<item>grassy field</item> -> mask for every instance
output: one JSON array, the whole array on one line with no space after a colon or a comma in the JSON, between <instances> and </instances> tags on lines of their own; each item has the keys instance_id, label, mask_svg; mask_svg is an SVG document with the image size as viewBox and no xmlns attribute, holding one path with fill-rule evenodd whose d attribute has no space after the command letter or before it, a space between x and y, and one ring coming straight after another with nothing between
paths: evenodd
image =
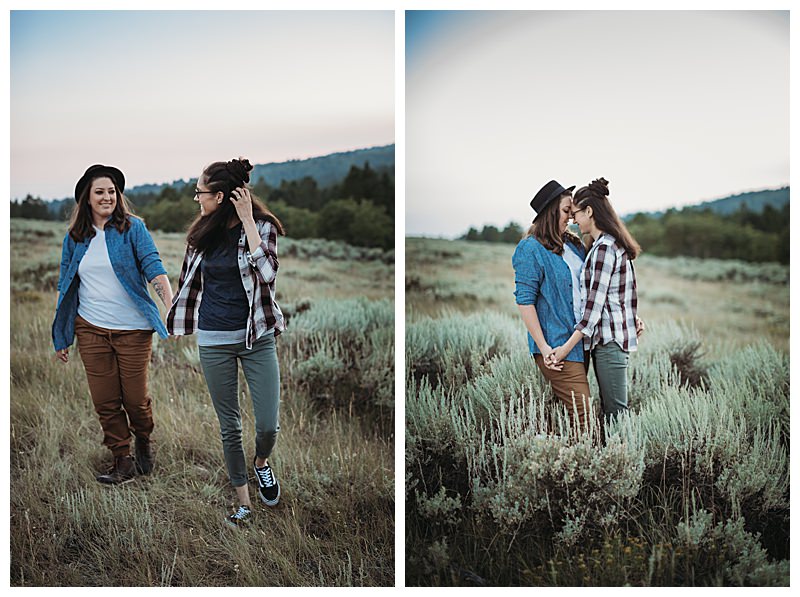
<instances>
[{"instance_id":1,"label":"grassy field","mask_svg":"<svg viewBox=\"0 0 800 597\"><path fill-rule=\"evenodd\" d=\"M639 349L631 358L629 394L630 414L608 429L606 445L600 445L599 429L580 439L569 435L565 410L553 403L549 390L528 355L525 331L514 300L513 245L422 239L406 239L406 579L408 585L659 586L789 586L789 303L788 266L642 257L636 260L641 315L648 327ZM593 372L589 385L597 395Z\"/></svg>"},{"instance_id":2,"label":"grassy field","mask_svg":"<svg viewBox=\"0 0 800 597\"><path fill-rule=\"evenodd\" d=\"M271 460L282 485L281 505L272 509L263 508L252 491L257 516L248 530L226 528L222 517L233 511L235 495L225 473L218 424L201 372L194 337L155 341L149 377L155 423L156 471L122 487L102 487L93 478L110 464L77 349L66 366L55 359L50 337L64 225L12 219L11 224L11 582L12 586L255 586L304 585L385 586L394 584L394 360L393 255L324 241L279 240L278 300L289 319L289 330L277 340L281 374L281 431ZM174 287L177 283L184 249L182 234L153 234ZM240 381L246 454L252 455L253 422L244 377Z\"/></svg>"}]
</instances>

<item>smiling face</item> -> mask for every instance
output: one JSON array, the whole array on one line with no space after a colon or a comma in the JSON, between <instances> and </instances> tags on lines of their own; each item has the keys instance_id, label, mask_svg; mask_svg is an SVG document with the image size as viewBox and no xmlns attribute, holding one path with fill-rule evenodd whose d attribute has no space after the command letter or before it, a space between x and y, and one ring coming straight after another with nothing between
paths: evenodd
<instances>
[{"instance_id":1,"label":"smiling face","mask_svg":"<svg viewBox=\"0 0 800 597\"><path fill-rule=\"evenodd\" d=\"M564 195L560 198L559 207L559 231L562 236L565 233L571 216L572 204L572 200L570 195Z\"/></svg>"},{"instance_id":2,"label":"smiling face","mask_svg":"<svg viewBox=\"0 0 800 597\"><path fill-rule=\"evenodd\" d=\"M579 227L582 234L587 234L591 232L591 225L592 221L590 216L587 212L587 207L581 208L576 205L572 205L572 218Z\"/></svg>"},{"instance_id":3,"label":"smiling face","mask_svg":"<svg viewBox=\"0 0 800 597\"><path fill-rule=\"evenodd\" d=\"M90 186L88 201L92 216L93 221L97 224L101 223L108 219L113 213L117 205L117 197L116 188L110 177L101 177L93 180Z\"/></svg>"},{"instance_id":4,"label":"smiling face","mask_svg":"<svg viewBox=\"0 0 800 597\"><path fill-rule=\"evenodd\" d=\"M194 199L200 206L201 216L208 216L219 208L219 204L221 192L210 191L205 181L205 176L201 174L201 175L198 179Z\"/></svg>"}]
</instances>

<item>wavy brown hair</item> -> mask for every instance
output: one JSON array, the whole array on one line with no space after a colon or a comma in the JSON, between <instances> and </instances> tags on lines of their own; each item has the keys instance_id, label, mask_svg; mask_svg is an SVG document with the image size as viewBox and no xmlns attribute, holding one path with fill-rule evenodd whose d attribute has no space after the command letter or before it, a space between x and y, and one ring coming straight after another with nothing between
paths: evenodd
<instances>
[{"instance_id":1,"label":"wavy brown hair","mask_svg":"<svg viewBox=\"0 0 800 597\"><path fill-rule=\"evenodd\" d=\"M68 229L70 237L76 242L81 243L87 238L93 238L96 234L94 229L91 208L89 201L89 195L94 181L100 178L109 178L114 186L116 197L116 205L111 217L111 223L121 234L130 228L130 217L135 216L129 204L113 179L106 174L100 174L92 179L80 196L71 213Z\"/></svg>"},{"instance_id":2,"label":"wavy brown hair","mask_svg":"<svg viewBox=\"0 0 800 597\"><path fill-rule=\"evenodd\" d=\"M234 206L230 199L232 190L248 185L253 167L247 159L241 158L225 162L214 162L205 168L200 179L213 192L223 191L223 202L209 215L198 215L190 225L187 234L187 243L196 250L202 252L220 245L225 239L230 222L239 219ZM278 218L257 198L251 195L254 220L267 220L275 227L280 235L286 235L283 226Z\"/></svg>"},{"instance_id":3,"label":"wavy brown hair","mask_svg":"<svg viewBox=\"0 0 800 597\"><path fill-rule=\"evenodd\" d=\"M546 249L559 255L563 254L565 242L570 242L576 245L580 246L582 240L568 228L562 236L559 229L560 211L560 202L565 197L571 197L570 193L564 193L556 199L551 201L532 223L524 237L525 238L532 236L542 244Z\"/></svg>"},{"instance_id":4,"label":"wavy brown hair","mask_svg":"<svg viewBox=\"0 0 800 597\"><path fill-rule=\"evenodd\" d=\"M589 185L582 187L575 192L574 201L577 208L584 209L588 207L592 207L592 218L596 227L601 231L609 234L615 238L628 254L629 259L635 259L641 252L641 247L628 230L615 211L608 198L609 192L607 179L600 178L592 181Z\"/></svg>"}]
</instances>

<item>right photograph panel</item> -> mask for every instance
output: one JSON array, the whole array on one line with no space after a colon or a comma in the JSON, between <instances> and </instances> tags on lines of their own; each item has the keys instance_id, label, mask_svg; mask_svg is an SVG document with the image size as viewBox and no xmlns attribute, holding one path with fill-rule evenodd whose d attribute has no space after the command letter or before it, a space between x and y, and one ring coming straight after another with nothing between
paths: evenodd
<instances>
[{"instance_id":1,"label":"right photograph panel","mask_svg":"<svg viewBox=\"0 0 800 597\"><path fill-rule=\"evenodd\" d=\"M406 586L789 586L789 11L406 11L406 355Z\"/></svg>"}]
</instances>

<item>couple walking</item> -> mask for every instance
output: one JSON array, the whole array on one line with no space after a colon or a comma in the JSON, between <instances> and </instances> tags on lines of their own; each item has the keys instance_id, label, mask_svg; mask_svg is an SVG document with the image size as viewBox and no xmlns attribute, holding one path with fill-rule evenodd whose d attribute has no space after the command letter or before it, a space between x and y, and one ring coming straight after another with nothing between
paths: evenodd
<instances>
[{"instance_id":1,"label":"couple walking","mask_svg":"<svg viewBox=\"0 0 800 597\"><path fill-rule=\"evenodd\" d=\"M640 248L610 204L608 182L601 177L572 194L573 186L566 189L555 181L548 182L530 202L535 214L532 225L516 248L512 261L515 272L516 302L528 332L529 348L537 366L552 387L555 397L567 407L573 426L579 432L588 430L589 394L587 375L591 358L600 391L600 404L606 422L627 409L627 373L629 353L636 350L638 337L645 328L637 313L637 288L633 261L640 252ZM584 244L579 236L568 229L569 220L574 221L588 241Z\"/></svg>"},{"instance_id":2,"label":"couple walking","mask_svg":"<svg viewBox=\"0 0 800 597\"><path fill-rule=\"evenodd\" d=\"M77 338L92 400L104 434L104 444L114 456L111 472L96 477L100 483L120 484L153 470L154 458L151 437L154 425L147 377L154 330L159 336L196 334L202 369L219 421L227 474L238 495L239 509L225 520L232 526L240 526L252 517L238 397L238 360L242 366L253 401L256 434L253 466L261 500L270 507L278 504L281 488L267 459L273 450L279 428L280 381L275 338L284 328L284 318L275 299L275 281L278 268L277 236L284 233L281 223L247 188L252 167L246 158L209 164L199 176L194 197L201 210L188 229L186 252L175 297L158 251L143 221L133 214L124 196L125 177L115 166L94 165L87 169L75 187L75 205L63 244L58 288L59 294L52 332L56 356L66 364L69 360L69 348ZM165 324L148 292L148 282L169 311ZM131 454L131 432L135 438L135 461Z\"/></svg>"}]
</instances>

